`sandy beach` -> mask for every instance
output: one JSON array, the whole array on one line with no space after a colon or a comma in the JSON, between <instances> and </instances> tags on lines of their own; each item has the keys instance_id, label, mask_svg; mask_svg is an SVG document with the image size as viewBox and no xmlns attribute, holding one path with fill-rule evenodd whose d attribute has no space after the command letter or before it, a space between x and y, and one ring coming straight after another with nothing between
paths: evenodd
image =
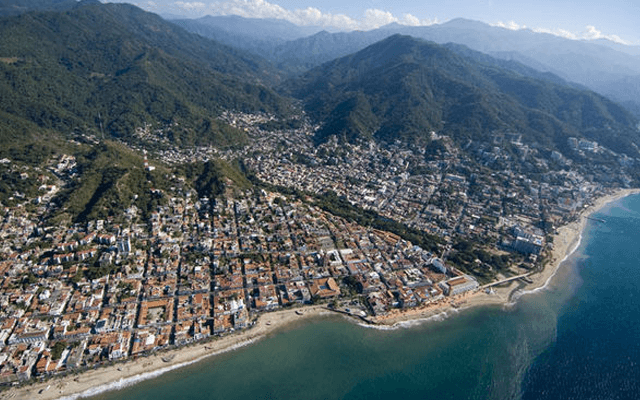
<instances>
[{"instance_id":1,"label":"sandy beach","mask_svg":"<svg viewBox=\"0 0 640 400\"><path fill-rule=\"evenodd\" d=\"M296 322L331 314L325 307L319 305L266 313L260 316L254 326L249 329L202 343L195 344L137 359L62 378L52 378L45 382L6 390L0 393L0 399L74 399L91 396L104 391L113 390L139 382L218 354L251 344ZM581 237L581 233L588 221L587 217L608 203L631 194L640 193L639 189L625 189L597 199L593 205L585 209L576 221L560 228L554 237L554 245L550 260L544 269L529 276L532 282L524 287L515 282L496 287L491 295L481 291L470 293L452 300L448 299L424 308L417 308L374 321L390 329L394 327L451 314L467 308L485 305L507 305L522 294L544 288L554 275L561 264L578 247Z\"/></svg>"},{"instance_id":2,"label":"sandy beach","mask_svg":"<svg viewBox=\"0 0 640 400\"><path fill-rule=\"evenodd\" d=\"M498 305L507 306L517 300L522 295L544 288L555 274L563 261L575 251L579 245L581 238L581 234L587 224L589 216L609 203L630 195L640 193L640 189L620 189L611 194L597 198L592 205L584 209L575 221L559 228L553 239L553 248L550 259L543 270L533 273L527 277L531 282L522 287L521 282L514 282L494 287L492 293L488 294L483 291L478 291L460 296L452 301L448 299L439 303L400 312L375 320L378 323L392 327L415 323L420 320L429 320L440 316L444 317L472 307L491 305Z\"/></svg>"},{"instance_id":3,"label":"sandy beach","mask_svg":"<svg viewBox=\"0 0 640 400\"><path fill-rule=\"evenodd\" d=\"M246 330L234 333L203 343L199 343L168 351L159 352L158 354L88 371L77 375L50 379L45 382L7 390L0 393L0 399L32 399L36 400L63 399L74 399L88 397L109 390L114 390L143 380L152 378L175 369L188 365L208 357L237 349L255 342L285 327L297 322L323 315L332 314L323 306L310 306L308 307L270 312L260 316L254 326Z\"/></svg>"}]
</instances>

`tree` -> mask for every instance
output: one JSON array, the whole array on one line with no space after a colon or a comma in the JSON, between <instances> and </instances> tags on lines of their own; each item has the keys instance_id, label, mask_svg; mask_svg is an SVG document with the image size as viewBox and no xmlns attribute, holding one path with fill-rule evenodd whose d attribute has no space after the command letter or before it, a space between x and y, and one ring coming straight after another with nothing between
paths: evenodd
<instances>
[{"instance_id":1,"label":"tree","mask_svg":"<svg viewBox=\"0 0 640 400\"><path fill-rule=\"evenodd\" d=\"M51 356L52 360L59 360L63 352L67 347L67 343L64 341L60 341L55 343L55 344L51 350Z\"/></svg>"}]
</instances>

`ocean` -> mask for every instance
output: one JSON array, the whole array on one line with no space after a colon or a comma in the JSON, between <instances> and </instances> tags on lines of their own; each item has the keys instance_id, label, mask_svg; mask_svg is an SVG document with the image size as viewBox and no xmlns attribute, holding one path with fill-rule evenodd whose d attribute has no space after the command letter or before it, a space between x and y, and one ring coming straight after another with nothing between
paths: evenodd
<instances>
[{"instance_id":1,"label":"ocean","mask_svg":"<svg viewBox=\"0 0 640 400\"><path fill-rule=\"evenodd\" d=\"M545 289L526 294L510 307L493 306L471 309L417 323L409 323L396 329L377 329L358 325L339 316L330 316L289 326L252 345L205 360L117 391L107 392L92 398L96 400L127 399L222 399L500 399L639 399L640 392L640 196L636 195L611 203L594 215L607 222L590 222L583 233L581 245L565 262Z\"/></svg>"}]
</instances>

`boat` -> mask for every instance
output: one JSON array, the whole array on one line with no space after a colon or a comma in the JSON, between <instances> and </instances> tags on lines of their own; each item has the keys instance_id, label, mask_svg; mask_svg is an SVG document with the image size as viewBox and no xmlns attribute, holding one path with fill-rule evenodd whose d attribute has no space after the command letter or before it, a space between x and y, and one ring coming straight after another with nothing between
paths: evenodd
<instances>
[{"instance_id":1,"label":"boat","mask_svg":"<svg viewBox=\"0 0 640 400\"><path fill-rule=\"evenodd\" d=\"M163 362L168 362L172 361L175 356L175 354L171 355L170 355L162 357L161 358Z\"/></svg>"},{"instance_id":2,"label":"boat","mask_svg":"<svg viewBox=\"0 0 640 400\"><path fill-rule=\"evenodd\" d=\"M304 314L301 310L297 310L294 312L298 315L304 315Z\"/></svg>"}]
</instances>

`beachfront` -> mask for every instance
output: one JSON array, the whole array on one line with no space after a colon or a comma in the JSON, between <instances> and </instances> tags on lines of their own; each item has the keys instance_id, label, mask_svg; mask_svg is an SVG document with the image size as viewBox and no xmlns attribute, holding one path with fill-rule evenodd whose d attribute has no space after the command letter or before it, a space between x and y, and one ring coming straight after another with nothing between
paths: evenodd
<instances>
[{"instance_id":1,"label":"beachfront","mask_svg":"<svg viewBox=\"0 0 640 400\"><path fill-rule=\"evenodd\" d=\"M490 294L483 291L476 291L472 293L468 293L453 301L453 305L447 301L435 306L410 310L385 318L380 319L379 323L392 326L423 319L429 319L441 314L451 315L468 308L489 305L501 305L508 306L514 302L521 296L527 293L544 289L549 283L561 265L580 245L582 232L587 224L589 216L610 203L627 196L640 193L640 189L623 189L609 195L601 197L595 200L594 204L584 209L578 218L573 222L559 228L553 238L553 247L549 261L542 270L527 276L531 283L515 282L495 287Z\"/></svg>"},{"instance_id":2,"label":"beachfront","mask_svg":"<svg viewBox=\"0 0 640 400\"><path fill-rule=\"evenodd\" d=\"M204 343L199 343L162 353L125 362L91 371L75 376L51 379L45 382L1 392L0 398L31 398L38 399L75 398L92 395L105 390L112 390L129 385L144 379L148 379L214 355L248 345L291 324L331 313L323 306L311 306L296 310L277 311L261 315L254 326L244 331L238 332ZM413 309L376 322L392 327L427 319L440 315L448 315L459 310L488 304L507 305L523 293L540 289L546 286L554 275L560 265L579 245L582 231L586 224L586 217L610 202L631 194L639 193L639 190L622 190L610 195L597 199L593 205L583 211L580 217L575 222L559 228L554 238L554 245L550 261L542 271L528 277L533 282L521 288L515 283L496 288L492 294L479 291L456 298L453 306L449 300L423 309Z\"/></svg>"}]
</instances>

